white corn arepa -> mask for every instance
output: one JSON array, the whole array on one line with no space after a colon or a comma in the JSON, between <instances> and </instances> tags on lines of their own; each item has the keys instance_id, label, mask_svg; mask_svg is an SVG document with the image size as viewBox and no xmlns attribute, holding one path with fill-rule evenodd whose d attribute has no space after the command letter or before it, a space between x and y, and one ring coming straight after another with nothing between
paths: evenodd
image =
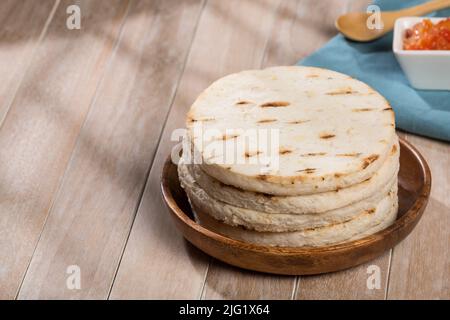
<instances>
[{"instance_id":1,"label":"white corn arepa","mask_svg":"<svg viewBox=\"0 0 450 320\"><path fill-rule=\"evenodd\" d=\"M395 121L392 109L383 97L364 83L343 74L319 68L292 66L245 71L221 78L204 91L193 104L188 114L187 127L192 150L197 153L202 161L199 165L203 171L223 183L245 190L283 196L303 195L340 189L363 182L380 169L387 158L395 137ZM278 150L261 150L248 133L261 129L279 130ZM273 159L275 153L278 157L277 164L260 161L250 161L250 158ZM233 153L234 160L229 164L224 158ZM236 146L244 151L236 154Z\"/></svg>"},{"instance_id":2,"label":"white corn arepa","mask_svg":"<svg viewBox=\"0 0 450 320\"><path fill-rule=\"evenodd\" d=\"M313 214L297 214L267 213L254 210L236 207L213 198L203 189L196 183L195 179L190 173L187 166L183 164L182 160L178 167L178 173L181 185L185 190L191 203L199 210L226 224L234 226L242 226L247 229L259 231L279 232L294 231L325 226L348 221L367 214L367 212L374 212L378 205L382 202L392 198L392 194L397 192L397 177L392 177L390 181L380 190L369 198L344 207L337 208L326 212Z\"/></svg>"},{"instance_id":3,"label":"white corn arepa","mask_svg":"<svg viewBox=\"0 0 450 320\"><path fill-rule=\"evenodd\" d=\"M398 206L397 190L400 148L395 131L395 120L393 110L382 96L365 84L346 75L324 69L294 66L245 71L219 79L203 92L193 104L187 116L187 133L183 148L183 155L178 165L178 173L181 185L186 192L198 222L209 229L238 240L265 245L301 247L334 244L361 238L386 228L396 219Z\"/></svg>"},{"instance_id":4,"label":"white corn arepa","mask_svg":"<svg viewBox=\"0 0 450 320\"><path fill-rule=\"evenodd\" d=\"M342 189L320 193L295 196L278 196L243 190L232 186L226 185L214 178L204 173L198 165L194 164L186 164L184 160L178 165L185 168L179 168L179 170L189 170L189 174L198 186L193 188L197 189L200 187L209 197L212 198L211 202L219 201L236 207L277 214L279 213L292 214L313 214L326 212L338 208L345 207L371 197L390 186L393 180L396 179L399 167L399 150L398 139L395 137L395 142L387 159L378 171L370 178L360 183Z\"/></svg>"},{"instance_id":5,"label":"white corn arepa","mask_svg":"<svg viewBox=\"0 0 450 320\"><path fill-rule=\"evenodd\" d=\"M215 219L208 214L203 212L191 203L196 220L207 229L234 239L256 244L273 246L290 247L314 247L340 243L362 238L384 229L393 223L396 219L398 206L397 193L391 192L390 199L386 198L378 204L375 211L366 214L349 221L328 226L308 229L300 231L286 232L260 232L252 230L247 230L241 227L230 226Z\"/></svg>"}]
</instances>

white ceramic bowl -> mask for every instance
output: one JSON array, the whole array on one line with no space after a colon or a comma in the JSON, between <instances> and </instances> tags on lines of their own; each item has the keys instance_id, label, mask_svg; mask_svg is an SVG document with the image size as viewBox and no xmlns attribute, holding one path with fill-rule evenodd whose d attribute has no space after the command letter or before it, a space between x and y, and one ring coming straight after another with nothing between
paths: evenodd
<instances>
[{"instance_id":1,"label":"white ceramic bowl","mask_svg":"<svg viewBox=\"0 0 450 320\"><path fill-rule=\"evenodd\" d=\"M403 42L405 30L426 18L431 20L431 22L435 23L446 18L409 17L404 17L396 20L394 31L393 50L396 57L411 85L416 89L429 90L450 90L450 50L403 50Z\"/></svg>"}]
</instances>

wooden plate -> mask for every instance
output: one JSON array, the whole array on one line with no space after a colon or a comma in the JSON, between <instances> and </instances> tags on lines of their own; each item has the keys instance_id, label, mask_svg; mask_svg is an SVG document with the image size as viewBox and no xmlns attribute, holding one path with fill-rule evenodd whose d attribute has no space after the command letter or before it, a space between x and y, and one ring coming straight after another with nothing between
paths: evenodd
<instances>
[{"instance_id":1,"label":"wooden plate","mask_svg":"<svg viewBox=\"0 0 450 320\"><path fill-rule=\"evenodd\" d=\"M358 240L340 244L314 248L310 247L274 247L252 244L232 239L204 228L195 222L186 196L179 183L176 165L168 158L163 169L161 185L163 196L175 223L177 227L188 241L206 253L229 264L247 269L263 272L290 275L297 275L316 274L341 270L364 263L375 258L404 239L413 229L420 219L428 201L431 185L431 173L425 160L419 152L408 142L401 140L400 145L401 149L399 179L399 212L395 223L389 227L377 233Z\"/></svg>"}]
</instances>

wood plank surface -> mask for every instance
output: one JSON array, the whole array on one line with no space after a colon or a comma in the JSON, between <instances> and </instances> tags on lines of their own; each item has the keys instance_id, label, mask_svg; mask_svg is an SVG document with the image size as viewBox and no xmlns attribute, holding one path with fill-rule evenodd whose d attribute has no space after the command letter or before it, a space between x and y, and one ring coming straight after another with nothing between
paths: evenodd
<instances>
[{"instance_id":1,"label":"wood plank surface","mask_svg":"<svg viewBox=\"0 0 450 320\"><path fill-rule=\"evenodd\" d=\"M346 10L348 0L328 0L324 1L310 0L283 0L278 10L265 55L263 66L292 65L321 47L325 43L336 34L336 30L334 26L335 19Z\"/></svg>"},{"instance_id":2,"label":"wood plank surface","mask_svg":"<svg viewBox=\"0 0 450 320\"><path fill-rule=\"evenodd\" d=\"M199 93L213 81L227 74L251 68L294 64L320 47L336 34L334 19L343 12L365 10L368 0L42 0L3 0L0 5L0 71L2 75L0 90L0 292L0 299L131 299L450 299L450 144L399 132L422 152L431 167L433 181L430 202L420 223L407 239L379 258L358 267L325 275L297 277L277 276L247 271L227 265L204 254L184 240L174 226L163 203L160 191L160 176L163 162L176 144L188 109ZM67 7L73 3L81 7L81 30L70 30L66 27ZM81 289L71 290L67 285L70 265L80 267ZM379 267L381 288L368 289L367 282L372 272L370 266Z\"/></svg>"},{"instance_id":3,"label":"wood plank surface","mask_svg":"<svg viewBox=\"0 0 450 320\"><path fill-rule=\"evenodd\" d=\"M112 50L126 12L127 3L122 1L86 1L75 1L83 13L82 30L69 30L66 26L66 7L74 1L62 1L58 7L45 37L37 49L0 130L0 174L1 178L0 187L0 253L1 269L0 278L0 298L11 298L15 297L38 240L54 196L68 162L81 126L89 109L96 88Z\"/></svg>"},{"instance_id":4,"label":"wood plank surface","mask_svg":"<svg viewBox=\"0 0 450 320\"><path fill-rule=\"evenodd\" d=\"M251 299L291 299L295 284L295 278L290 276L274 276L261 273L244 270L234 267L213 259L209 268L203 293L201 299L240 299L244 300Z\"/></svg>"},{"instance_id":5,"label":"wood plank surface","mask_svg":"<svg viewBox=\"0 0 450 320\"><path fill-rule=\"evenodd\" d=\"M305 276L299 277L295 299L310 300L315 300L330 299L337 300L360 299L384 299L385 297L389 274L389 264L390 250L380 257L374 260L357 267L338 272L314 276ZM369 278L373 274L374 266L379 270L380 280L379 287L374 286ZM366 284L369 279L369 286Z\"/></svg>"},{"instance_id":6,"label":"wood plank surface","mask_svg":"<svg viewBox=\"0 0 450 320\"><path fill-rule=\"evenodd\" d=\"M29 65L34 52L40 41L47 31L47 27L58 4L58 1L52 0L34 1L36 0L25 0L21 1L13 0L3 0L0 6L0 73L2 77L0 88L0 126L14 98L26 70Z\"/></svg>"},{"instance_id":7,"label":"wood plank surface","mask_svg":"<svg viewBox=\"0 0 450 320\"><path fill-rule=\"evenodd\" d=\"M272 292L285 296L282 291L290 293L293 287L289 281L280 286L279 278L267 276L264 281L255 281L255 276L238 270L233 271L239 275L239 280L232 275L225 278L225 272L219 271L222 266L213 266L213 278L204 282L209 259L183 240L173 225L161 199L160 188L160 175L163 162L169 154L173 145L170 141L172 131L176 128L184 128L185 115L191 104L200 92L214 80L226 74L249 68L257 68L261 63L268 33L272 25L272 20L275 9L274 1L234 1L208 1L200 21L189 59L171 112L151 171L141 206L138 212L111 295L112 299L123 298L198 298L203 296L202 291L205 285L206 293L211 292L208 288L210 281L215 281L214 294L222 295L226 291L225 282L229 281L244 288L250 282L253 289L247 292L250 298L264 291L270 297ZM228 295L229 299L240 293L233 292ZM220 278L220 283L214 280L216 273Z\"/></svg>"},{"instance_id":8,"label":"wood plank surface","mask_svg":"<svg viewBox=\"0 0 450 320\"><path fill-rule=\"evenodd\" d=\"M132 1L120 37L120 41L100 85L93 105L82 129L63 182L48 218L38 246L22 286L19 298L46 299L58 298L85 299L103 299L107 297L132 224L148 173L148 168L153 158L164 121L185 62L202 5L202 0L191 0L180 2L173 0ZM72 290L66 286L67 275L66 271L69 265L79 266L81 273L81 286L79 290Z\"/></svg>"},{"instance_id":9,"label":"wood plank surface","mask_svg":"<svg viewBox=\"0 0 450 320\"><path fill-rule=\"evenodd\" d=\"M432 190L428 206L419 224L407 238L393 249L391 265L391 272L388 290L388 299L450 299L450 202L450 144L409 134L405 137L421 152L429 164L432 174Z\"/></svg>"}]
</instances>

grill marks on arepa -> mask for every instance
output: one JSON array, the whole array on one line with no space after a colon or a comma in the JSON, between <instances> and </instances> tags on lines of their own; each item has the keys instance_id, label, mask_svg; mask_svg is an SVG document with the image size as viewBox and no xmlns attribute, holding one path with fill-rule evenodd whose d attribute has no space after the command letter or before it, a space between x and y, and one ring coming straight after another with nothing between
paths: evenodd
<instances>
[{"instance_id":1,"label":"grill marks on arepa","mask_svg":"<svg viewBox=\"0 0 450 320\"><path fill-rule=\"evenodd\" d=\"M377 110L374 108L355 108L351 110L353 111L351 112L365 112Z\"/></svg>"},{"instance_id":2,"label":"grill marks on arepa","mask_svg":"<svg viewBox=\"0 0 450 320\"><path fill-rule=\"evenodd\" d=\"M286 107L290 105L290 103L286 101L274 101L270 102L266 102L260 105L261 108L273 108L282 107Z\"/></svg>"},{"instance_id":3,"label":"grill marks on arepa","mask_svg":"<svg viewBox=\"0 0 450 320\"><path fill-rule=\"evenodd\" d=\"M316 172L317 168L304 168L306 169L302 169L295 171L301 173L302 173L302 172L307 174L311 174Z\"/></svg>"},{"instance_id":4,"label":"grill marks on arepa","mask_svg":"<svg viewBox=\"0 0 450 320\"><path fill-rule=\"evenodd\" d=\"M257 123L261 124L272 123L277 121L277 119L260 119L262 120L258 120Z\"/></svg>"},{"instance_id":5,"label":"grill marks on arepa","mask_svg":"<svg viewBox=\"0 0 450 320\"><path fill-rule=\"evenodd\" d=\"M260 151L245 151L244 155L246 159L247 158L248 158L260 155L261 154L263 153Z\"/></svg>"},{"instance_id":6,"label":"grill marks on arepa","mask_svg":"<svg viewBox=\"0 0 450 320\"><path fill-rule=\"evenodd\" d=\"M214 121L215 119L216 118L210 117L203 117L195 118L191 116L188 116L187 121L188 123L205 122Z\"/></svg>"},{"instance_id":7,"label":"grill marks on arepa","mask_svg":"<svg viewBox=\"0 0 450 320\"><path fill-rule=\"evenodd\" d=\"M286 122L289 124L301 124L306 123L312 121L310 120L293 120L291 121Z\"/></svg>"},{"instance_id":8,"label":"grill marks on arepa","mask_svg":"<svg viewBox=\"0 0 450 320\"><path fill-rule=\"evenodd\" d=\"M325 94L330 96L343 95L349 95L358 93L359 92L354 90L350 87L345 87L330 91L325 93Z\"/></svg>"},{"instance_id":9,"label":"grill marks on arepa","mask_svg":"<svg viewBox=\"0 0 450 320\"><path fill-rule=\"evenodd\" d=\"M309 152L311 153L300 154L300 157L307 157L324 156L328 154L325 152Z\"/></svg>"},{"instance_id":10,"label":"grill marks on arepa","mask_svg":"<svg viewBox=\"0 0 450 320\"><path fill-rule=\"evenodd\" d=\"M396 153L397 151L397 145L394 144L391 149L390 155L392 155Z\"/></svg>"},{"instance_id":11,"label":"grill marks on arepa","mask_svg":"<svg viewBox=\"0 0 450 320\"><path fill-rule=\"evenodd\" d=\"M353 152L355 153L340 153L336 154L336 156L341 157L358 157L363 153L359 153Z\"/></svg>"},{"instance_id":12,"label":"grill marks on arepa","mask_svg":"<svg viewBox=\"0 0 450 320\"><path fill-rule=\"evenodd\" d=\"M292 149L283 147L279 149L279 154L281 155L285 155L290 154L294 151Z\"/></svg>"},{"instance_id":13,"label":"grill marks on arepa","mask_svg":"<svg viewBox=\"0 0 450 320\"><path fill-rule=\"evenodd\" d=\"M220 140L224 140L222 141L238 138L239 136L239 134L223 134L220 138Z\"/></svg>"},{"instance_id":14,"label":"grill marks on arepa","mask_svg":"<svg viewBox=\"0 0 450 320\"><path fill-rule=\"evenodd\" d=\"M373 154L369 156L364 158L362 161L362 166L361 164L362 169L365 169L371 164L379 158L379 155L375 154Z\"/></svg>"},{"instance_id":15,"label":"grill marks on arepa","mask_svg":"<svg viewBox=\"0 0 450 320\"><path fill-rule=\"evenodd\" d=\"M237 104L235 105L239 106L243 106L247 105L254 104L253 102L245 100L242 100L235 103Z\"/></svg>"},{"instance_id":16,"label":"grill marks on arepa","mask_svg":"<svg viewBox=\"0 0 450 320\"><path fill-rule=\"evenodd\" d=\"M330 139L336 137L336 135L332 133L327 132L323 132L319 134L320 139Z\"/></svg>"}]
</instances>

